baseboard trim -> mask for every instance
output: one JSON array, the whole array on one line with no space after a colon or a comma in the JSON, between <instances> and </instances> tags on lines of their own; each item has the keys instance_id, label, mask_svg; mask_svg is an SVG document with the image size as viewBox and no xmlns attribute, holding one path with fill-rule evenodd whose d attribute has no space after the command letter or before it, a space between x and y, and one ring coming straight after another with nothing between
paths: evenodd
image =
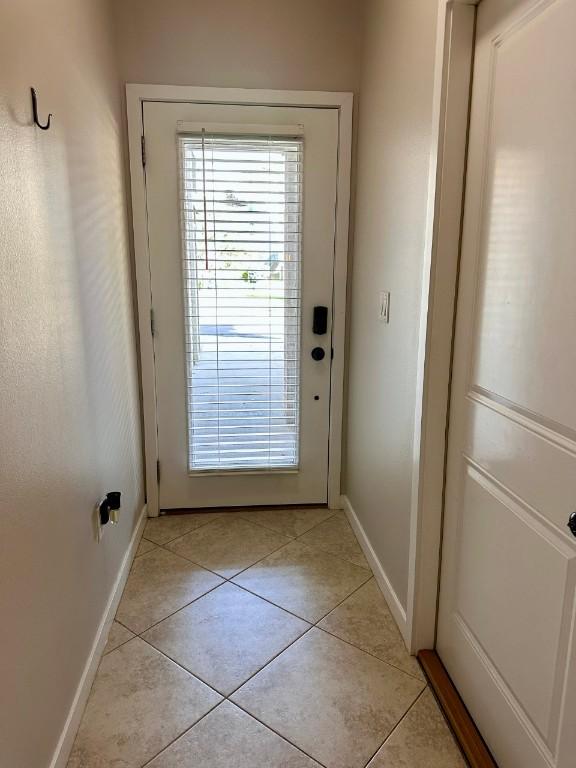
<instances>
[{"instance_id":1,"label":"baseboard trim","mask_svg":"<svg viewBox=\"0 0 576 768\"><path fill-rule=\"evenodd\" d=\"M399 628L406 645L409 646L407 615L387 575L383 566L375 552L361 523L347 496L343 495L341 499L341 505L346 513L350 523L366 557L374 573L377 582L387 602L391 612Z\"/></svg>"},{"instance_id":2,"label":"baseboard trim","mask_svg":"<svg viewBox=\"0 0 576 768\"><path fill-rule=\"evenodd\" d=\"M101 620L70 709L63 729L50 764L50 768L65 768L67 763L92 685L108 636L130 569L135 554L143 532L147 517L147 509L144 505L121 565Z\"/></svg>"},{"instance_id":3,"label":"baseboard trim","mask_svg":"<svg viewBox=\"0 0 576 768\"><path fill-rule=\"evenodd\" d=\"M489 750L451 680L436 651L432 650L420 650L417 656L421 666L468 763L471 768L498 768Z\"/></svg>"}]
</instances>

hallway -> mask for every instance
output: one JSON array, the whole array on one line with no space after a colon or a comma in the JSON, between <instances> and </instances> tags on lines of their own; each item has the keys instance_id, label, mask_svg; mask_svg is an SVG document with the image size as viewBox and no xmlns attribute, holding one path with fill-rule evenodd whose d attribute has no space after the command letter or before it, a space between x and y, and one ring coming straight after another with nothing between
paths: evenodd
<instances>
[{"instance_id":1,"label":"hallway","mask_svg":"<svg viewBox=\"0 0 576 768\"><path fill-rule=\"evenodd\" d=\"M194 513L148 520L67 767L74 768L308 768L318 765L333 768L461 768L465 765L414 658L410 657L344 513L321 508L227 513Z\"/></svg>"}]
</instances>

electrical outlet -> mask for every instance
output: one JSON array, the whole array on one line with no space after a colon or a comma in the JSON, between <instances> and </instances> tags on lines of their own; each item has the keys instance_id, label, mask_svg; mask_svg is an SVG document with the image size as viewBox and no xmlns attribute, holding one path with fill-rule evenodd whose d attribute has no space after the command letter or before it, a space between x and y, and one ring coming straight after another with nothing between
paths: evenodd
<instances>
[{"instance_id":1,"label":"electrical outlet","mask_svg":"<svg viewBox=\"0 0 576 768\"><path fill-rule=\"evenodd\" d=\"M96 538L99 543L102 540L104 528L107 524L114 525L118 523L119 519L121 504L121 492L117 491L112 491L107 493L105 497L96 505L94 512L94 521Z\"/></svg>"}]
</instances>

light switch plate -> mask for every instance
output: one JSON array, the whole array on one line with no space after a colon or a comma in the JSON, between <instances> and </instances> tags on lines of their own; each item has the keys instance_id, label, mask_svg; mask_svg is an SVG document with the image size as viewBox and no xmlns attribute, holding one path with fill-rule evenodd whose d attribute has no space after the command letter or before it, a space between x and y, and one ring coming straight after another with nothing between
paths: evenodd
<instances>
[{"instance_id":1,"label":"light switch plate","mask_svg":"<svg viewBox=\"0 0 576 768\"><path fill-rule=\"evenodd\" d=\"M389 323L390 309L390 291L380 291L379 294L379 313L378 318L380 322L387 324Z\"/></svg>"}]
</instances>

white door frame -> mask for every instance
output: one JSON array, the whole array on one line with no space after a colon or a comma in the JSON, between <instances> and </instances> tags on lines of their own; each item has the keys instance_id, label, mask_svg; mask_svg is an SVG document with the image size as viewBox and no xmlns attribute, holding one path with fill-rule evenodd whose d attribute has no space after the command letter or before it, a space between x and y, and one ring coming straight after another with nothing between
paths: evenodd
<instances>
[{"instance_id":1,"label":"white door frame","mask_svg":"<svg viewBox=\"0 0 576 768\"><path fill-rule=\"evenodd\" d=\"M411 652L435 647L442 533L451 369L467 147L476 9L480 0L439 0L433 104L433 144L428 187L428 210L417 372L417 393L413 448L414 465L410 530L408 605L405 626L400 627Z\"/></svg>"},{"instance_id":2,"label":"white door frame","mask_svg":"<svg viewBox=\"0 0 576 768\"><path fill-rule=\"evenodd\" d=\"M151 326L151 308L150 254L148 249L145 174L142 161L143 101L155 101L335 108L339 110L337 197L335 216L333 328L333 343L334 355L331 368L328 491L329 508L341 508L340 476L341 472L343 401L345 364L346 298L347 281L353 94L345 92L286 91L272 90L135 84L127 84L126 89L135 267L136 275L145 454L146 488L148 515L153 518L159 514L159 501L157 471L158 450L154 356Z\"/></svg>"}]
</instances>

